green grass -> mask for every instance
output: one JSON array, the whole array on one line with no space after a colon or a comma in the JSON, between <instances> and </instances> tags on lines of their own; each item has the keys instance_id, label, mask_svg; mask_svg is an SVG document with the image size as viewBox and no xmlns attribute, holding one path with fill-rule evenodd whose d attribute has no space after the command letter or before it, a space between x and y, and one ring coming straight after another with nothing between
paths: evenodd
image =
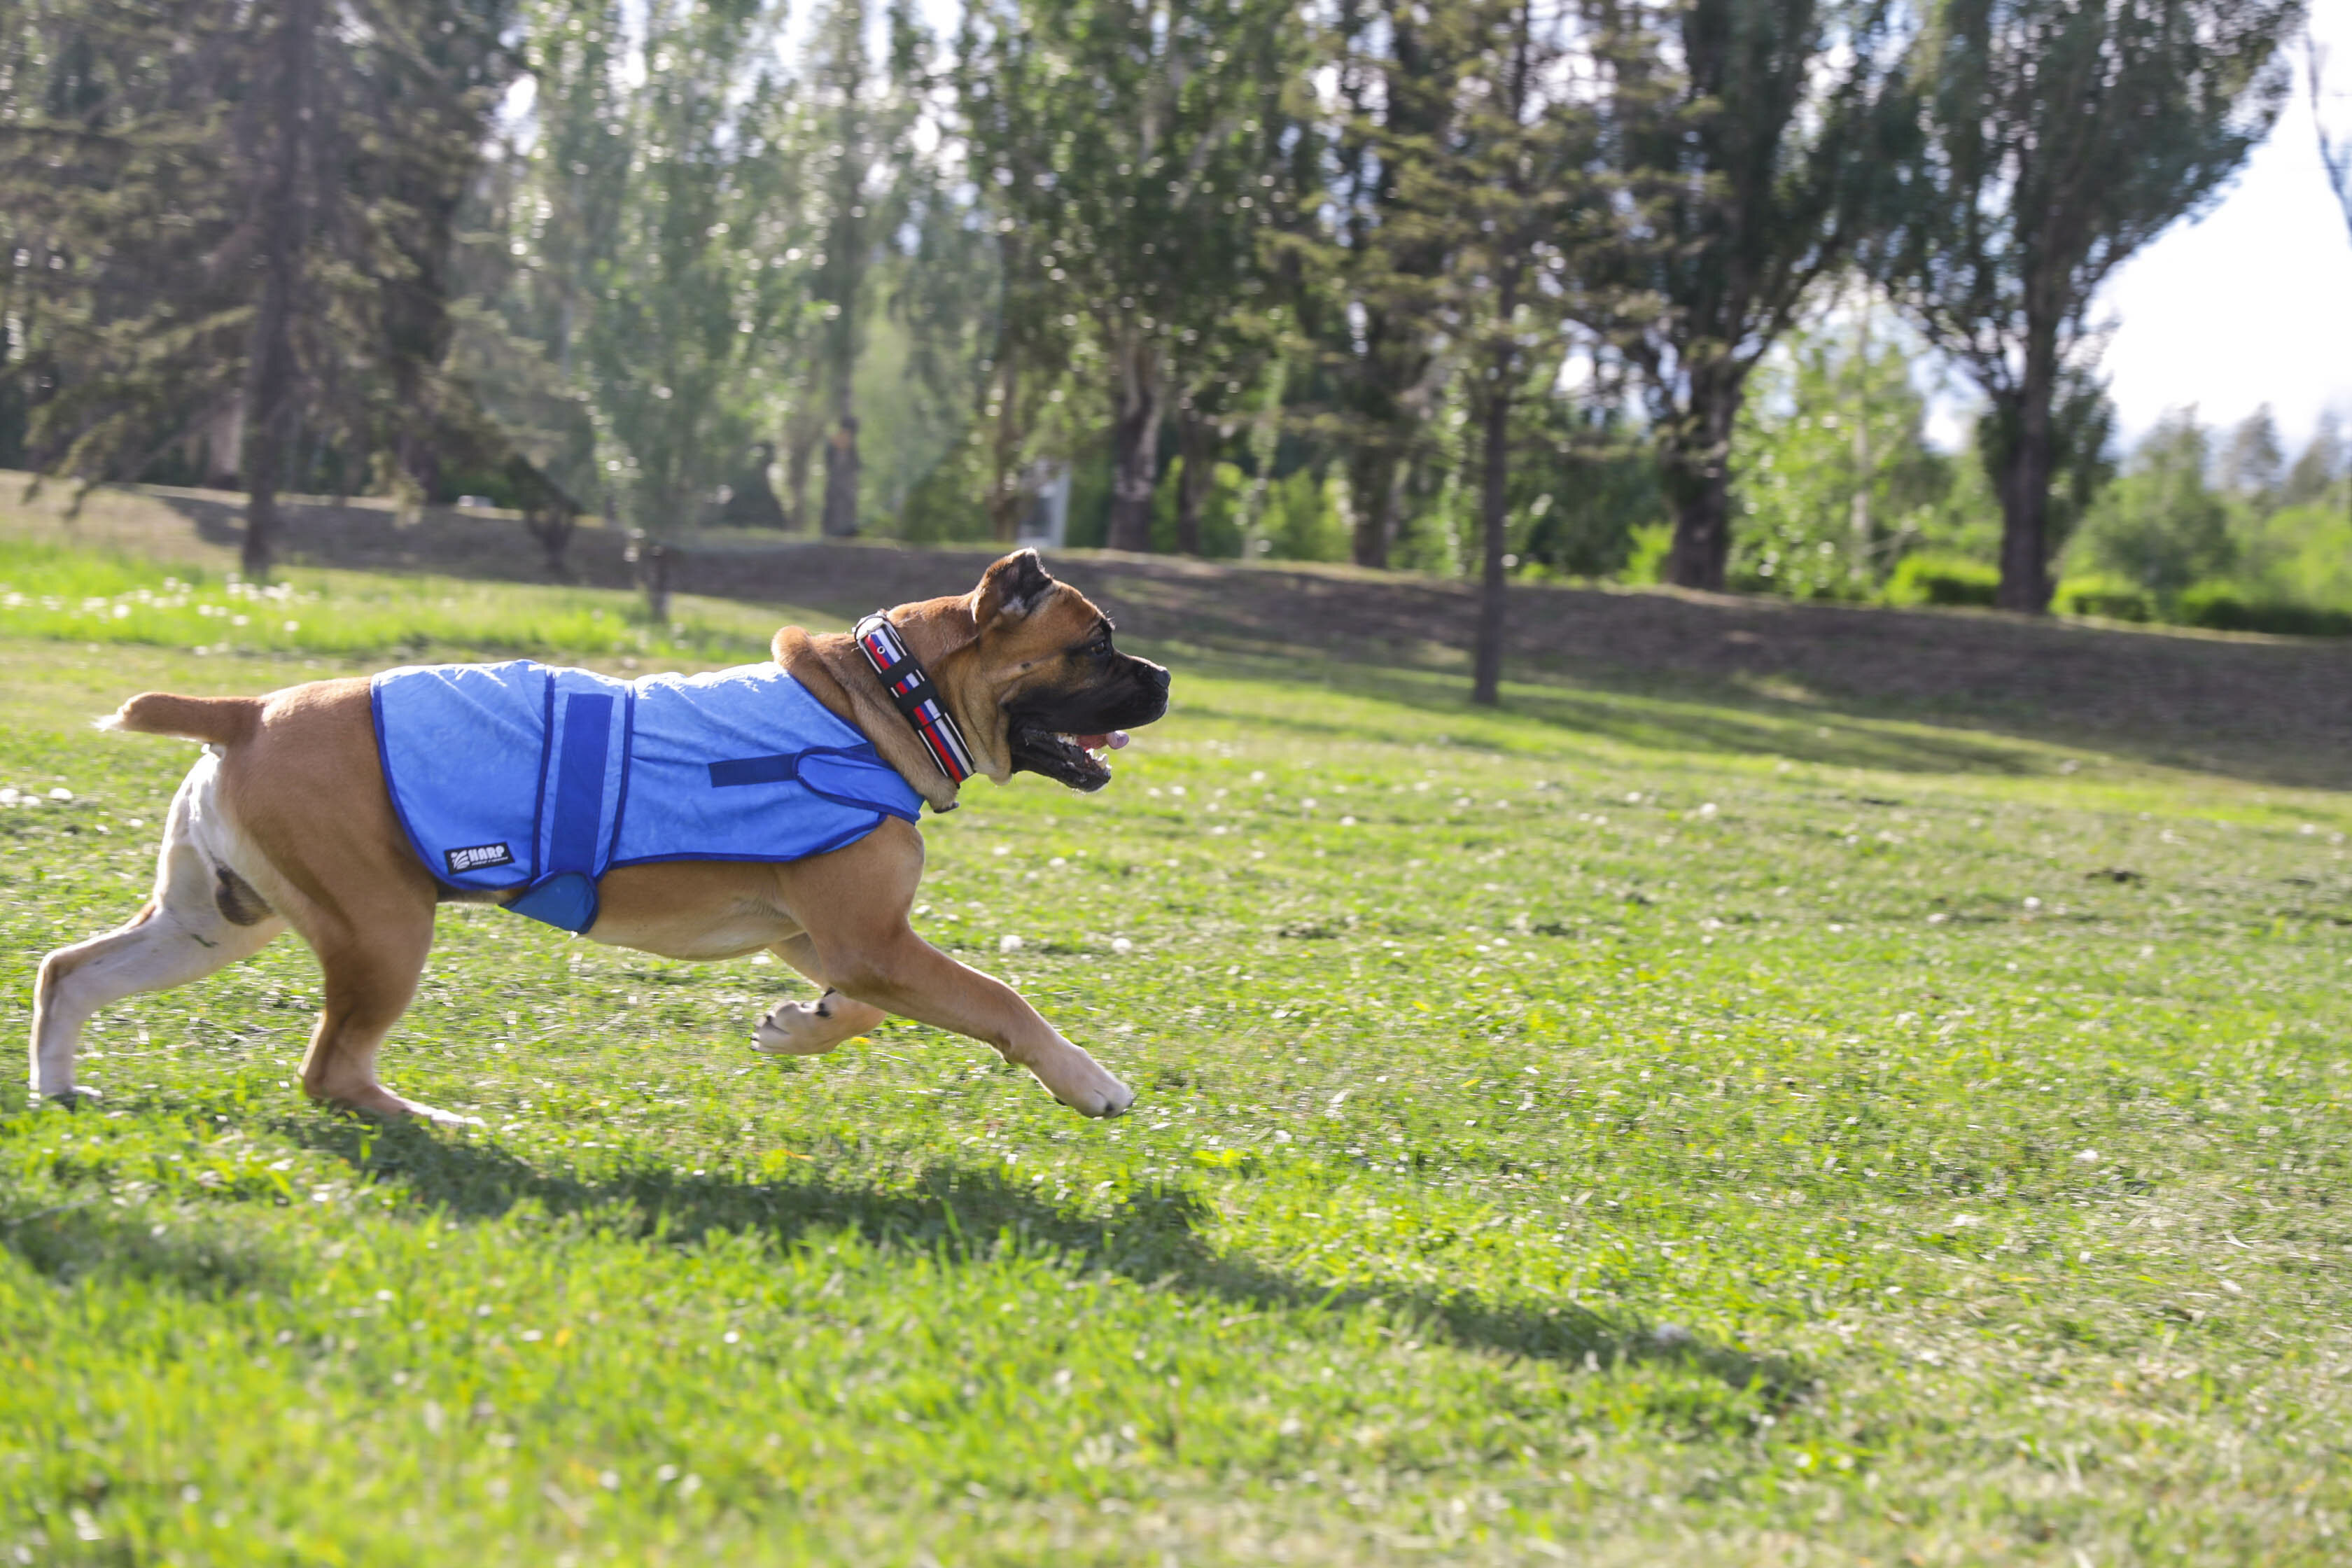
<instances>
[{"instance_id":1,"label":"green grass","mask_svg":"<svg viewBox=\"0 0 2352 1568\"><path fill-rule=\"evenodd\" d=\"M1433 679L1359 674L1344 688L1253 678L1169 648L1179 702L1091 798L1024 779L933 824L919 926L1012 981L1141 1090L1124 1121L1081 1123L974 1044L897 1022L824 1059L780 1065L749 1050L750 1020L796 983L772 963L693 967L593 946L492 910L451 909L422 992L385 1056L395 1087L485 1117L478 1133L374 1128L307 1107L291 1084L319 983L292 940L209 982L116 1008L87 1039L98 1109L0 1112L0 1560L58 1563L2337 1563L2352 1528L2346 1155L2352 805L1968 732L1526 688L1501 716L1465 710ZM0 810L0 986L20 1030L38 956L132 910L184 747L89 732L82 721L142 686L259 689L284 680L282 660L0 639L0 782L40 801ZM588 596L497 589L513 624L460 627L455 646L517 647ZM1804 761L1830 743L1884 765Z\"/></svg>"},{"instance_id":2,"label":"green grass","mask_svg":"<svg viewBox=\"0 0 2352 1568\"><path fill-rule=\"evenodd\" d=\"M558 648L570 658L722 661L764 658L774 619L748 606L678 595L667 626L650 625L637 595L604 590L518 587L436 577L297 569L266 586L185 564L169 566L108 551L0 538L0 637L173 647L200 655L297 653L348 658L516 658Z\"/></svg>"}]
</instances>

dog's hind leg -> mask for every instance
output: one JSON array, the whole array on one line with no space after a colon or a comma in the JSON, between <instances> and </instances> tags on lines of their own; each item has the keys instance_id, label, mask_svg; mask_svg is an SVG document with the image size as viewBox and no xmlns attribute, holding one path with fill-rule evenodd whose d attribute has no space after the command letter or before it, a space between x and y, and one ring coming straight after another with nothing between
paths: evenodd
<instances>
[{"instance_id":1,"label":"dog's hind leg","mask_svg":"<svg viewBox=\"0 0 2352 1568\"><path fill-rule=\"evenodd\" d=\"M814 1056L831 1051L840 1044L877 1026L887 1016L882 1009L846 997L832 986L818 966L814 942L804 934L773 944L772 951L809 980L827 989L815 1002L781 1002L755 1024L753 1048L772 1055Z\"/></svg>"},{"instance_id":2,"label":"dog's hind leg","mask_svg":"<svg viewBox=\"0 0 2352 1568\"><path fill-rule=\"evenodd\" d=\"M323 1005L302 1065L302 1087L312 1099L390 1119L414 1115L446 1125L478 1125L479 1119L460 1116L402 1097L380 1084L374 1064L383 1041L411 1001L431 945L434 910L428 900L413 909L394 908L387 899L386 907L371 910L359 921L316 912L297 925L319 958L323 973Z\"/></svg>"},{"instance_id":3,"label":"dog's hind leg","mask_svg":"<svg viewBox=\"0 0 2352 1568\"><path fill-rule=\"evenodd\" d=\"M182 784L167 816L153 892L138 914L121 928L46 955L36 983L30 1044L30 1079L37 1096L66 1100L91 1092L76 1088L76 1061L81 1030L95 1013L136 994L167 989L204 977L254 953L285 928L286 922L205 840L213 764L207 756Z\"/></svg>"}]
</instances>

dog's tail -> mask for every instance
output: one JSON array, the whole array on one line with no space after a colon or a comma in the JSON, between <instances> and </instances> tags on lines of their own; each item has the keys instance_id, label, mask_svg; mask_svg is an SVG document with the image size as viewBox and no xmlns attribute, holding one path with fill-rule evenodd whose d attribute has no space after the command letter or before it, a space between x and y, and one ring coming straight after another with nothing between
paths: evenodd
<instances>
[{"instance_id":1,"label":"dog's tail","mask_svg":"<svg viewBox=\"0 0 2352 1568\"><path fill-rule=\"evenodd\" d=\"M222 745L235 744L250 737L258 722L263 702L249 697L192 697L152 691L132 697L116 713L97 721L99 729L174 736Z\"/></svg>"}]
</instances>

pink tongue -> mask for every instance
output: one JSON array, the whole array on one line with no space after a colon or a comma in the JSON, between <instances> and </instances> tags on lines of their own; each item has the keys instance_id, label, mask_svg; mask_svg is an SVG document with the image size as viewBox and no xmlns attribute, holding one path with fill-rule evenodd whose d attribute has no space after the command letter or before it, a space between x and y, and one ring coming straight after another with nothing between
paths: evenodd
<instances>
[{"instance_id":1,"label":"pink tongue","mask_svg":"<svg viewBox=\"0 0 2352 1568\"><path fill-rule=\"evenodd\" d=\"M1125 747L1130 742L1128 734L1122 731L1114 731L1109 732L1087 735L1077 735L1070 738L1083 750L1091 751L1106 748L1116 750Z\"/></svg>"}]
</instances>

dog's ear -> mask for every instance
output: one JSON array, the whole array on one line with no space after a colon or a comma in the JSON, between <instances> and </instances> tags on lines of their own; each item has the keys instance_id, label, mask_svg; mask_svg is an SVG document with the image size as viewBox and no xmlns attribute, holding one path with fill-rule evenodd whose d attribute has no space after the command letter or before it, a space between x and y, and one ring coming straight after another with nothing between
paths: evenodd
<instances>
[{"instance_id":1,"label":"dog's ear","mask_svg":"<svg viewBox=\"0 0 2352 1568\"><path fill-rule=\"evenodd\" d=\"M1047 573L1035 551L1024 549L1003 557L989 566L975 595L974 614L976 623L983 628L1000 617L1024 618L1041 605L1056 585L1056 581Z\"/></svg>"}]
</instances>

